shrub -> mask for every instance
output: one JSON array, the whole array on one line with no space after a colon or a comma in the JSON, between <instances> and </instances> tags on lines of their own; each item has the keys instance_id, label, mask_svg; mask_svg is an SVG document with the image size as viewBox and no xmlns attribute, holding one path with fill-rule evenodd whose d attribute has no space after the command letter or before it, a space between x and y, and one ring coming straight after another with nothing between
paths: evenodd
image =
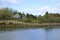
<instances>
[{"instance_id":1,"label":"shrub","mask_svg":"<svg viewBox=\"0 0 60 40\"><path fill-rule=\"evenodd\" d=\"M0 25L7 25L5 24L7 23L4 22L0 23Z\"/></svg>"},{"instance_id":2,"label":"shrub","mask_svg":"<svg viewBox=\"0 0 60 40\"><path fill-rule=\"evenodd\" d=\"M13 22L9 22L9 25L13 24Z\"/></svg>"},{"instance_id":3,"label":"shrub","mask_svg":"<svg viewBox=\"0 0 60 40\"><path fill-rule=\"evenodd\" d=\"M24 21L25 22L31 23L32 22L29 18L28 20Z\"/></svg>"}]
</instances>

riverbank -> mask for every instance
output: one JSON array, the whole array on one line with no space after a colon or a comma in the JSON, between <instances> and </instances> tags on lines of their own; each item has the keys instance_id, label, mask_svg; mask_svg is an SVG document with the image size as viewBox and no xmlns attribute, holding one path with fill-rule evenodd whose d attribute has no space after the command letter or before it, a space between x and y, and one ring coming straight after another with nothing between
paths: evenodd
<instances>
[{"instance_id":1,"label":"riverbank","mask_svg":"<svg viewBox=\"0 0 60 40\"><path fill-rule=\"evenodd\" d=\"M0 28L51 28L53 26L60 26L60 23L29 23L17 21L11 20L2 20L4 21L0 21Z\"/></svg>"}]
</instances>

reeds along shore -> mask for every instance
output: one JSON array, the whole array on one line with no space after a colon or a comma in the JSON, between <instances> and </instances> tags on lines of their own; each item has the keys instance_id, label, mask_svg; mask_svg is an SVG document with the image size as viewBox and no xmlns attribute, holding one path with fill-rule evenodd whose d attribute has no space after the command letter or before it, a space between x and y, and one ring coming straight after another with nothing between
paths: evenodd
<instances>
[{"instance_id":1,"label":"reeds along shore","mask_svg":"<svg viewBox=\"0 0 60 40\"><path fill-rule=\"evenodd\" d=\"M0 23L0 28L47 28L50 27L48 28L53 27L54 29L54 26L60 26L60 23L21 23L23 22L19 23L14 23L10 22L9 24L7 23L8 24L4 23Z\"/></svg>"}]
</instances>

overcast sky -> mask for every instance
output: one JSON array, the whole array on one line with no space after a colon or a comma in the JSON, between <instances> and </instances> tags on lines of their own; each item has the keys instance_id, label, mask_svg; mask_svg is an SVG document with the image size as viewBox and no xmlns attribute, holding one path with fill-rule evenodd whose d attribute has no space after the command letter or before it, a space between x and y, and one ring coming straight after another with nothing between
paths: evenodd
<instances>
[{"instance_id":1,"label":"overcast sky","mask_svg":"<svg viewBox=\"0 0 60 40\"><path fill-rule=\"evenodd\" d=\"M47 11L53 13L60 13L60 0L0 0L0 8L5 7L9 7L17 10L21 12L30 13L36 15L45 15L43 14Z\"/></svg>"}]
</instances>

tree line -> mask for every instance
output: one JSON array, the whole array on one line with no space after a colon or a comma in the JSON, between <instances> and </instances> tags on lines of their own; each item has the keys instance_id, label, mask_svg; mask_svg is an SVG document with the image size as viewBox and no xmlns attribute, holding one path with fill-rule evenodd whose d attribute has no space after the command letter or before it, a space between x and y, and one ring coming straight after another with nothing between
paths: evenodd
<instances>
[{"instance_id":1,"label":"tree line","mask_svg":"<svg viewBox=\"0 0 60 40\"><path fill-rule=\"evenodd\" d=\"M0 11L0 20L16 20L24 22L35 23L60 23L60 17L55 17L49 14L52 14L47 11L44 16L39 15L37 16L36 16L32 14L26 13L26 15L23 11L23 13L16 11L18 10L14 10L11 8L1 8ZM17 18L14 17L17 13L19 17Z\"/></svg>"}]
</instances>

